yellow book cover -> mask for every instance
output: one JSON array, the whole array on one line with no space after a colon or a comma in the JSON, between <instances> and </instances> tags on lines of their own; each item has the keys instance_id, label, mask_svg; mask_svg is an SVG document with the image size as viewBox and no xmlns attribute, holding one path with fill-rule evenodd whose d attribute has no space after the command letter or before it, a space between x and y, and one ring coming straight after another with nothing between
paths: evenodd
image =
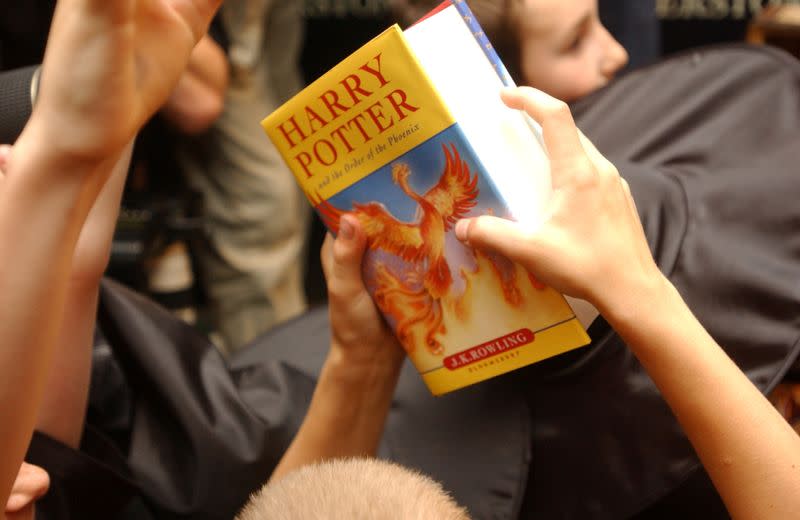
<instances>
[{"instance_id":1,"label":"yellow book cover","mask_svg":"<svg viewBox=\"0 0 800 520\"><path fill-rule=\"evenodd\" d=\"M504 258L467 249L455 238L453 226L459 218L487 214L515 218L499 189L422 66L399 27L393 26L352 54L261 122L326 226L336 234L342 213L354 212L370 240L363 267L363 280L433 395L446 393L587 344L590 340L562 295L538 282L531 274Z\"/></svg>"}]
</instances>

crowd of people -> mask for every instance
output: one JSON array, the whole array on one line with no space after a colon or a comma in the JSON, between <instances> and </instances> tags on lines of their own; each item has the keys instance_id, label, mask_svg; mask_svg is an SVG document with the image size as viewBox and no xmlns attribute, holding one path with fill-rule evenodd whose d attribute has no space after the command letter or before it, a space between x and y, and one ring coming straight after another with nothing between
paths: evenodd
<instances>
[{"instance_id":1,"label":"crowd of people","mask_svg":"<svg viewBox=\"0 0 800 520\"><path fill-rule=\"evenodd\" d=\"M207 32L222 0L58 0L29 118L16 142L0 147L0 357L0 500L7 518L32 518L37 503L63 475L63 466L27 463L32 438L42 434L77 452L84 437L98 299L136 135L155 113L177 100L176 89L190 72L208 78L192 60L209 47L213 56L226 47L230 82L215 122L203 121L208 146L194 148L215 158L182 156L186 163L208 171L194 173L198 183L216 184L240 160L258 164L272 159L249 153L260 147L233 130L250 127L241 119L251 115L254 130L262 114L248 114L254 97L264 111L299 86L264 29L283 30L267 20L296 20L295 3L232 1L221 17L233 36L221 46L207 40ZM498 93L509 108L524 111L541 125L555 189L544 224L534 232L492 215L463 219L455 227L456 238L471 247L509 257L557 291L591 302L645 368L685 432L732 518L791 518L800 508L800 437L699 322L673 282L657 265L630 188L617 169L576 126L567 101L574 101L608 84L628 61L627 51L602 27L595 0L537 0L494 2L469 2L522 86ZM413 471L375 459L405 356L365 289L360 268L367 242L357 219L344 215L337 238L327 236L321 255L328 293L330 344L305 415L271 474L263 474L264 487L242 511L240 518L469 518L469 512L454 502L440 485ZM298 279L304 247L304 212L293 184L285 190L260 177L255 182L275 189L262 195L276 204L261 215L261 193L252 201L258 224L270 226L278 249L250 267L235 264L253 240L246 227L251 221L220 203L210 258L224 287L216 293L224 309L227 299L244 298L222 314L251 308L249 297L230 287L251 286L269 316L285 318L304 311ZM259 333L251 323L261 321L254 314L231 322L230 344L240 345ZM50 503L35 513L43 518L65 518L70 498ZM422 3L395 7L413 19ZM273 301L292 302L285 314L270 309ZM223 243L228 231L240 235L233 245ZM252 179L241 178L241 189L248 191ZM281 94L269 93L283 81ZM262 282L246 281L254 272Z\"/></svg>"}]
</instances>

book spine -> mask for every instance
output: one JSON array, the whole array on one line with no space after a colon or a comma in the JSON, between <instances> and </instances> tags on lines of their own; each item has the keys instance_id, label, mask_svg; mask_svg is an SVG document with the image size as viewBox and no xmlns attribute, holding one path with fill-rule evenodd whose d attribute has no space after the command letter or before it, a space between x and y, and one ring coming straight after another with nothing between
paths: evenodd
<instances>
[{"instance_id":1,"label":"book spine","mask_svg":"<svg viewBox=\"0 0 800 520\"><path fill-rule=\"evenodd\" d=\"M516 84L480 25L477 19L472 12L465 0L450 0L452 4L457 10L468 27L501 80L502 84L507 87L515 87ZM541 126L526 114L523 114L525 120L541 145L544 146Z\"/></svg>"},{"instance_id":2,"label":"book spine","mask_svg":"<svg viewBox=\"0 0 800 520\"><path fill-rule=\"evenodd\" d=\"M478 21L467 4L464 0L451 0L453 5L462 17L462 18L479 44L487 58L490 62L500 78L503 84L507 87L514 87L516 84L480 25Z\"/></svg>"}]
</instances>

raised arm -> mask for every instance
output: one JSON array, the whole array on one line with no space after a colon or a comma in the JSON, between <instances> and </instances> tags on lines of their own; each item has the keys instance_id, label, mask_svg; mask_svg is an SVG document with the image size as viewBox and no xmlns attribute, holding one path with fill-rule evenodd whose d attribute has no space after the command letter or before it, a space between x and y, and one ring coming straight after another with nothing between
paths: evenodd
<instances>
[{"instance_id":1,"label":"raised arm","mask_svg":"<svg viewBox=\"0 0 800 520\"><path fill-rule=\"evenodd\" d=\"M132 143L123 152L89 213L80 233L71 264L63 319L42 404L35 429L65 444L77 449L83 432L91 373L91 362L100 282L107 266L132 150Z\"/></svg>"},{"instance_id":2,"label":"raised arm","mask_svg":"<svg viewBox=\"0 0 800 520\"><path fill-rule=\"evenodd\" d=\"M361 263L367 239L359 227L359 221L350 214L341 218L339 235L335 240L328 234L321 253L323 267L328 287L330 318L332 330L331 346L304 421L290 446L270 478L273 482L298 467L333 458L374 455L380 439L396 385L404 355L402 348L380 316L362 281Z\"/></svg>"},{"instance_id":3,"label":"raised arm","mask_svg":"<svg viewBox=\"0 0 800 520\"><path fill-rule=\"evenodd\" d=\"M163 104L178 78L196 41L203 35L220 0L61 0L57 7L45 57L36 107L8 160L4 177L0 181L0 400L0 445L4 455L0 461L0 504L5 503L29 441L38 414L63 318L73 256L80 231L91 207L125 149L143 123Z\"/></svg>"},{"instance_id":4,"label":"raised arm","mask_svg":"<svg viewBox=\"0 0 800 520\"><path fill-rule=\"evenodd\" d=\"M547 220L536 230L524 229L515 223L491 217L460 221L456 230L459 238L476 247L494 250L522 264L544 282L564 293L591 301L626 342L650 374L683 427L733 518L785 519L794 517L800 509L800 438L703 328L668 279L659 272L648 248L635 205L625 181L605 158L577 131L567 106L534 89L523 88L505 92L504 101L513 108L523 109L541 123L551 164L554 192Z\"/></svg>"}]
</instances>

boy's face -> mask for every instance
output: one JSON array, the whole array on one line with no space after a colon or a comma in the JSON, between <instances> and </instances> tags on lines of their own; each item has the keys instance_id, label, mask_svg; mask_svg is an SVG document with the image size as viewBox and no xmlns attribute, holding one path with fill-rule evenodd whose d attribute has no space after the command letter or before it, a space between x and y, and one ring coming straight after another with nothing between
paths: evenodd
<instances>
[{"instance_id":1,"label":"boy's face","mask_svg":"<svg viewBox=\"0 0 800 520\"><path fill-rule=\"evenodd\" d=\"M519 0L515 3L516 17L519 22L521 49L521 73L524 83L544 91L565 101L572 101L590 93L606 84L628 61L627 52L608 32L601 24L598 16L596 0Z\"/></svg>"}]
</instances>

